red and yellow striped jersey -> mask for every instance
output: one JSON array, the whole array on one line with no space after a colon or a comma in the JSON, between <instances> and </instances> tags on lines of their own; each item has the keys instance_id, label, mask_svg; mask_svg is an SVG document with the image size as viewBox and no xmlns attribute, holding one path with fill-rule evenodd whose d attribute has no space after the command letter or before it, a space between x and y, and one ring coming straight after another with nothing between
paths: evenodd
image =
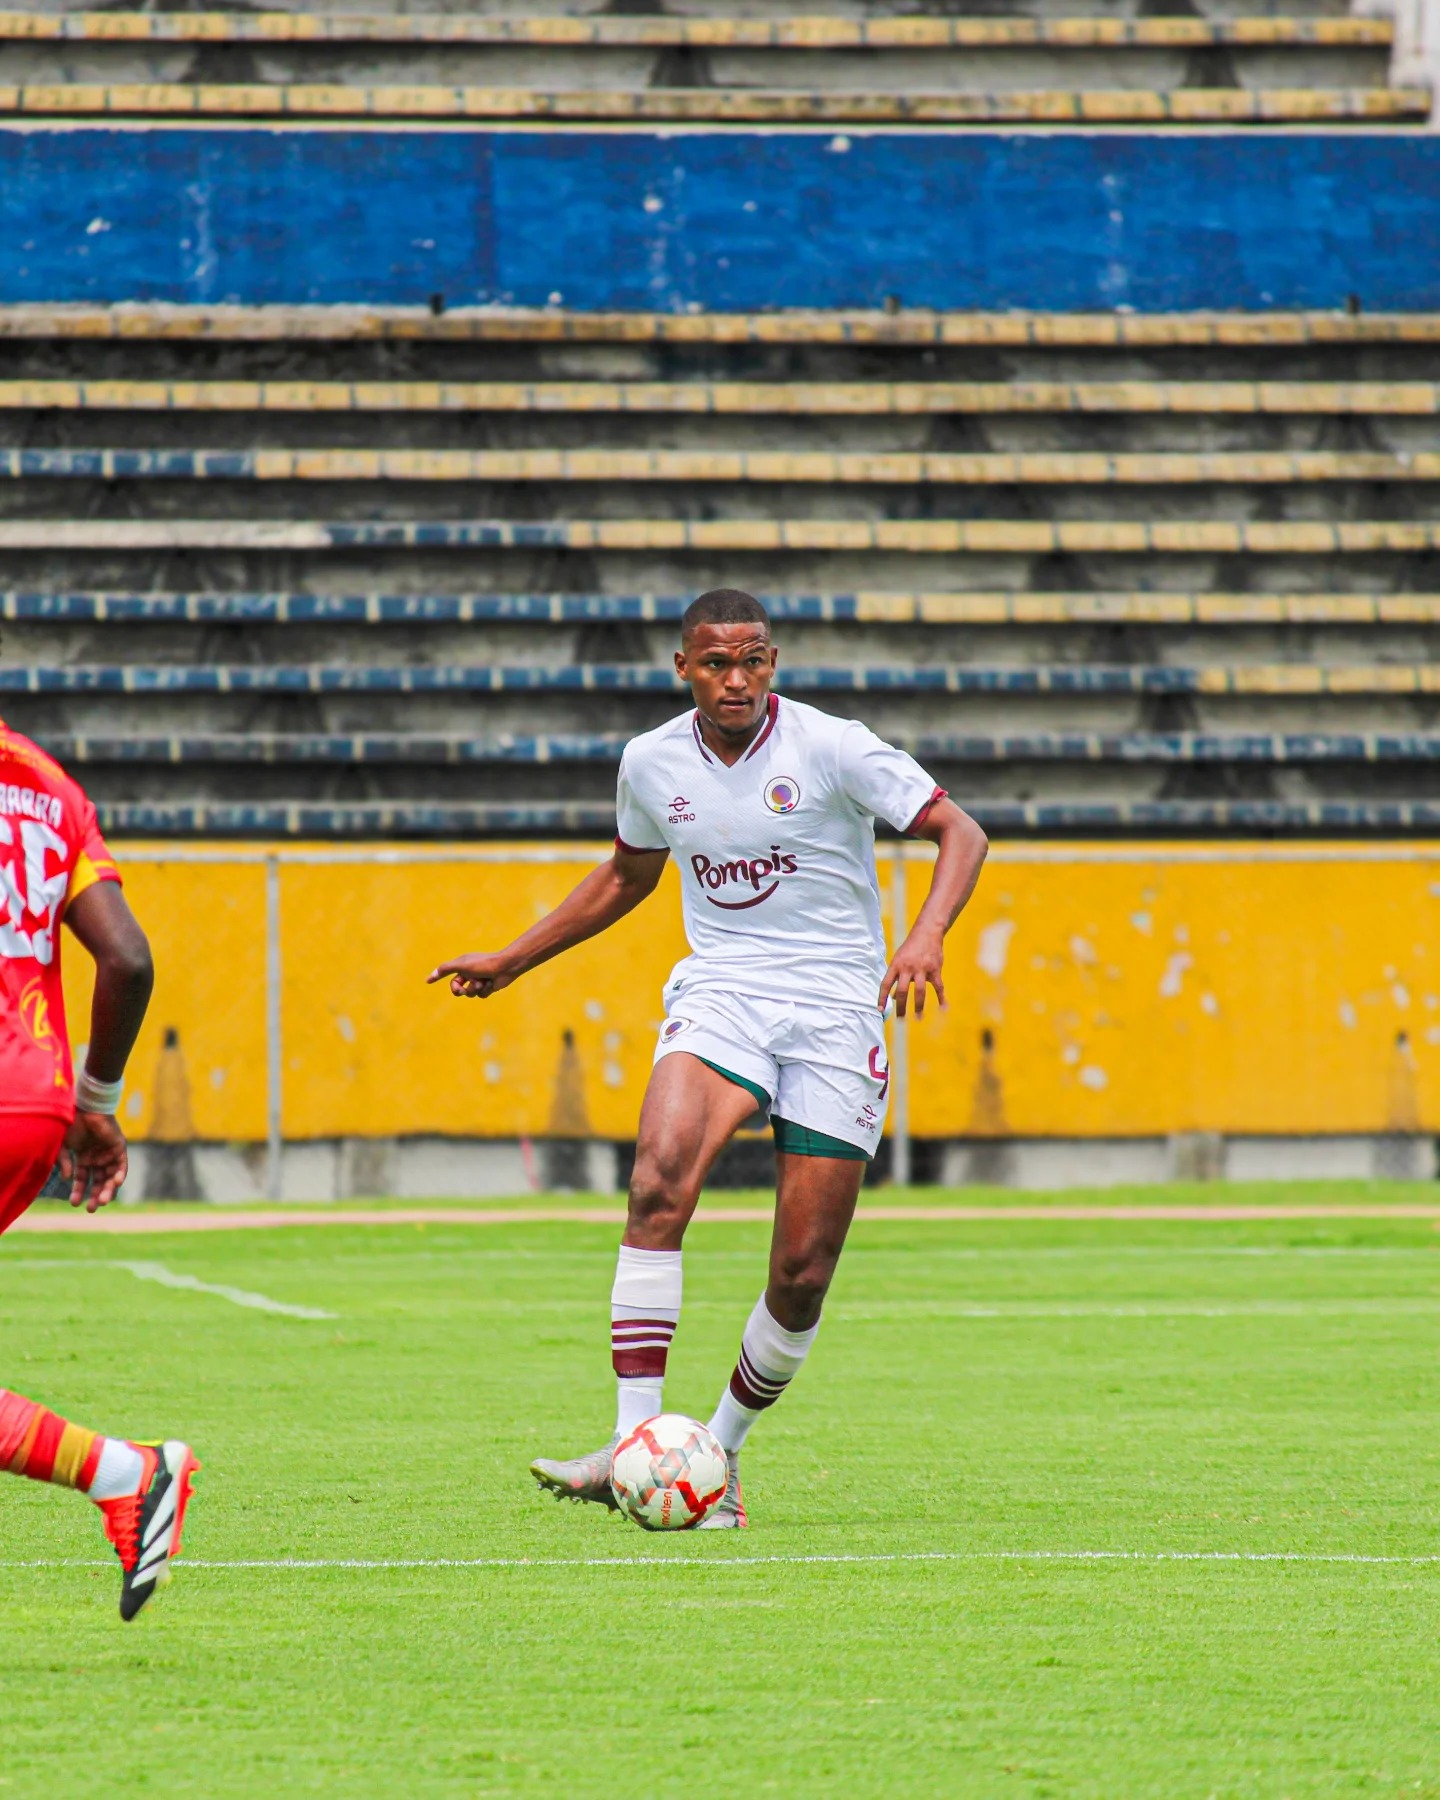
<instances>
[{"instance_id":1,"label":"red and yellow striped jersey","mask_svg":"<svg viewBox=\"0 0 1440 1800\"><path fill-rule=\"evenodd\" d=\"M60 926L66 905L96 881L121 879L98 829L95 808L78 785L48 754L0 721L0 1114L46 1114L69 1120L74 1116L74 1084L61 981Z\"/></svg>"}]
</instances>

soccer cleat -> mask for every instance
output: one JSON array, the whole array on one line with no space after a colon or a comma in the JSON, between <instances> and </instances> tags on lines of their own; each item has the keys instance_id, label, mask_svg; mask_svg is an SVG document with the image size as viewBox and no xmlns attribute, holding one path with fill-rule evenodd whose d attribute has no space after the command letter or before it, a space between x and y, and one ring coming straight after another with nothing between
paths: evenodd
<instances>
[{"instance_id":1,"label":"soccer cleat","mask_svg":"<svg viewBox=\"0 0 1440 1800\"><path fill-rule=\"evenodd\" d=\"M137 1445L147 1463L139 1489L132 1495L99 1502L106 1536L117 1552L123 1572L120 1612L123 1620L133 1620L156 1590L170 1579L170 1564L180 1553L185 1512L193 1492L193 1477L200 1467L189 1446L175 1439L156 1445Z\"/></svg>"},{"instance_id":2,"label":"soccer cleat","mask_svg":"<svg viewBox=\"0 0 1440 1800\"><path fill-rule=\"evenodd\" d=\"M738 1465L739 1458L738 1451L727 1454L728 1476L724 1495L694 1529L728 1529L748 1527L748 1516L744 1505Z\"/></svg>"},{"instance_id":3,"label":"soccer cleat","mask_svg":"<svg viewBox=\"0 0 1440 1800\"><path fill-rule=\"evenodd\" d=\"M618 1432L605 1447L587 1455L568 1460L536 1459L530 1466L530 1472L542 1489L552 1493L557 1500L568 1499L599 1504L612 1511L620 1510L610 1483L614 1451L621 1439Z\"/></svg>"}]
</instances>

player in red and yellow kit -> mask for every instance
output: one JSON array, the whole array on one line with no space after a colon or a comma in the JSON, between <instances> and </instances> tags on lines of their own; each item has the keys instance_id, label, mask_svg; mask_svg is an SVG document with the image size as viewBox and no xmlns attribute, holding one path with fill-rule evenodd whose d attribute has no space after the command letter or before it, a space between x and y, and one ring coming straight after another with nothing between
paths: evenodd
<instances>
[{"instance_id":1,"label":"player in red and yellow kit","mask_svg":"<svg viewBox=\"0 0 1440 1800\"><path fill-rule=\"evenodd\" d=\"M118 872L100 834L93 805L53 759L0 721L0 1234L34 1201L58 1158L71 1187L71 1203L93 1212L113 1199L128 1172L125 1138L116 1118L126 1062L148 1005L154 975L148 944L122 893ZM156 1445L107 1437L76 1424L13 1392L0 1387L0 1470L79 1489L97 1503L123 1568L121 1617L131 1619L166 1578L179 1544L196 1462L188 1446L175 1440ZM73 1077L61 982L61 922L96 959L96 979L85 1068Z\"/></svg>"}]
</instances>

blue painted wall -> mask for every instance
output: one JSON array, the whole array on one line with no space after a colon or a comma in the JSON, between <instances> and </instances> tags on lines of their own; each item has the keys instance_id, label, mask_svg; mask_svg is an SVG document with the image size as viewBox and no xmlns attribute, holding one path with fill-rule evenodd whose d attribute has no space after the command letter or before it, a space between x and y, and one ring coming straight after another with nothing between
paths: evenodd
<instances>
[{"instance_id":1,"label":"blue painted wall","mask_svg":"<svg viewBox=\"0 0 1440 1800\"><path fill-rule=\"evenodd\" d=\"M1353 293L1368 310L1440 307L1440 138L1420 133L878 133L273 129L0 128L0 301L332 302L506 304L662 310L874 306L893 295L908 307L1041 309L1338 307Z\"/></svg>"}]
</instances>

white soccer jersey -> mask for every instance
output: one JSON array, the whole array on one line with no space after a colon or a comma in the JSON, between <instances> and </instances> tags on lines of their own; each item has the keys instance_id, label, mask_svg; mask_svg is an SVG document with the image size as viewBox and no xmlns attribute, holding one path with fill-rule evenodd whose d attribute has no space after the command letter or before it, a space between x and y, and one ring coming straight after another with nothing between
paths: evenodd
<instances>
[{"instance_id":1,"label":"white soccer jersey","mask_svg":"<svg viewBox=\"0 0 1440 1800\"><path fill-rule=\"evenodd\" d=\"M680 870L685 928L692 954L677 965L666 991L669 1000L702 981L744 993L874 1008L887 960L874 855L874 820L879 815L901 831L913 826L941 791L914 759L884 742L860 722L836 718L805 704L771 695L766 723L739 761L728 767L705 746L694 710L630 741L621 760L617 802L618 842L629 850L670 849Z\"/></svg>"}]
</instances>

